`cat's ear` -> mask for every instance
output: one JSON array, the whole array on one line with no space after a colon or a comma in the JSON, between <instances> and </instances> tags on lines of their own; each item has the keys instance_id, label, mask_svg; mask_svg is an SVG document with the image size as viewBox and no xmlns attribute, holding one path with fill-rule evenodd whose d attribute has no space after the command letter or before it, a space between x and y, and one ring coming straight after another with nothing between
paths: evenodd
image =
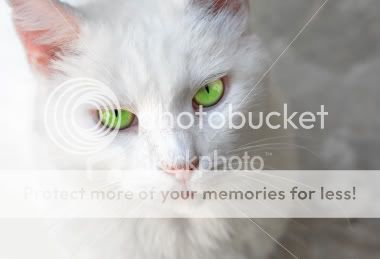
<instances>
[{"instance_id":1,"label":"cat's ear","mask_svg":"<svg viewBox=\"0 0 380 259\"><path fill-rule=\"evenodd\" d=\"M195 3L210 9L214 12L219 12L224 11L236 13L244 9L248 9L249 7L249 0L193 0Z\"/></svg>"},{"instance_id":2,"label":"cat's ear","mask_svg":"<svg viewBox=\"0 0 380 259\"><path fill-rule=\"evenodd\" d=\"M41 72L48 73L50 70L50 65L53 60L59 59L60 55L63 55L73 41L78 37L79 29L79 18L77 18L72 9L55 0L10 0L10 5L13 11L14 24L27 53L28 59L33 68Z\"/></svg>"}]
</instances>

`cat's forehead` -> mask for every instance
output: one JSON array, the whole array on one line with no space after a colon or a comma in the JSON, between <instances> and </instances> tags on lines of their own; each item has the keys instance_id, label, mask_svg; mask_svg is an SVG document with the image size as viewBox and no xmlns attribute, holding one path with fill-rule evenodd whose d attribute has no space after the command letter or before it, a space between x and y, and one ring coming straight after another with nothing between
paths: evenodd
<instances>
[{"instance_id":1,"label":"cat's forehead","mask_svg":"<svg viewBox=\"0 0 380 259\"><path fill-rule=\"evenodd\" d=\"M125 1L112 15L108 14L105 18L91 22L85 28L82 46L85 66L89 67L97 78L110 84L111 87L121 95L127 95L133 99L141 99L142 96L154 99L174 98L178 95L190 95L206 81L216 75L224 73L232 66L234 50L237 49L238 39L242 34L237 29L239 20L233 19L229 21L211 17L202 16L201 11L192 5L190 0L182 0L152 1L144 0L142 1ZM93 62L94 55L98 62ZM145 5L149 2L149 6Z\"/></svg>"}]
</instances>

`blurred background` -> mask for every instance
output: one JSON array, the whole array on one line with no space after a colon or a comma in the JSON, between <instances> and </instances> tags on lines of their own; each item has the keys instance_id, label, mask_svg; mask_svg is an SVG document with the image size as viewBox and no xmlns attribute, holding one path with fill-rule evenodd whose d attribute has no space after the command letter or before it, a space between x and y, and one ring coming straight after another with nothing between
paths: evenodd
<instances>
[{"instance_id":1,"label":"blurred background","mask_svg":"<svg viewBox=\"0 0 380 259\"><path fill-rule=\"evenodd\" d=\"M301 169L380 169L380 136L380 80L379 76L380 68L380 0L329 0L320 11L315 14L325 1L319 0L255 0L254 9L257 29L271 55L273 61L278 57L312 16L316 14L309 24L279 60L272 70L272 78L275 85L280 88L294 111L301 111L318 110L320 105L325 105L329 113L326 129L303 132L297 131L296 135L298 144L306 147L318 155L318 158L309 152L300 152Z\"/></svg>"},{"instance_id":2,"label":"blurred background","mask_svg":"<svg viewBox=\"0 0 380 259\"><path fill-rule=\"evenodd\" d=\"M320 105L325 105L329 113L325 130L297 131L296 136L297 144L313 152L300 150L300 168L305 169L352 169L369 170L380 169L380 22L380 0L329 0L272 69L272 79L275 85L280 88L294 111L317 111ZM323 258L345 259L368 258L380 258L380 220L361 219L357 220L297 220L291 222L286 235L281 242L291 251L300 258L316 259ZM325 1L317 0L255 0L254 9L257 29L271 55L274 62ZM294 258L279 247L274 258Z\"/></svg>"},{"instance_id":3,"label":"blurred background","mask_svg":"<svg viewBox=\"0 0 380 259\"><path fill-rule=\"evenodd\" d=\"M321 105L325 105L328 112L326 129L318 130L296 131L296 143L305 149L300 149L300 169L380 169L380 72L380 0L330 0L320 9L325 0L254 0L255 26L274 62L309 20L309 24L274 66L271 74L274 85L280 89L290 105L293 111L318 111ZM297 220L291 220L287 233L280 242L300 258L316 259L323 258L345 259L368 258L380 259L380 220L361 219L327 220ZM11 25L10 12L4 1L0 1L0 76L2 85L0 95L1 107L14 107L15 102L22 103L24 107L33 101L29 97L33 90L33 80L27 68L22 50ZM2 159L2 167L7 169L7 156L11 157L13 153L17 154L27 148L28 139L24 139L26 135L29 111L22 108L25 119L21 126L11 123L1 124L3 134L0 138L1 147L15 146L7 140L8 133L18 134L20 143L19 150L9 149ZM279 246L273 258L294 258ZM309 19L319 10L313 20ZM76 0L69 2L85 2Z\"/></svg>"}]
</instances>

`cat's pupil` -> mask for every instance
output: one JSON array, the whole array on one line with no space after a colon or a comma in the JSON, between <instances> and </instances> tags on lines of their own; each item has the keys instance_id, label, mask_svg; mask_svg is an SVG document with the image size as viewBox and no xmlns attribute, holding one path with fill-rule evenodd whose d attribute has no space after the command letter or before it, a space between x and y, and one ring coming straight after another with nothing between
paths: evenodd
<instances>
[{"instance_id":1,"label":"cat's pupil","mask_svg":"<svg viewBox=\"0 0 380 259\"><path fill-rule=\"evenodd\" d=\"M207 93L211 93L210 92L208 84L205 88L207 92Z\"/></svg>"},{"instance_id":2,"label":"cat's pupil","mask_svg":"<svg viewBox=\"0 0 380 259\"><path fill-rule=\"evenodd\" d=\"M114 110L115 117L118 117L119 113L119 111L118 110Z\"/></svg>"}]
</instances>

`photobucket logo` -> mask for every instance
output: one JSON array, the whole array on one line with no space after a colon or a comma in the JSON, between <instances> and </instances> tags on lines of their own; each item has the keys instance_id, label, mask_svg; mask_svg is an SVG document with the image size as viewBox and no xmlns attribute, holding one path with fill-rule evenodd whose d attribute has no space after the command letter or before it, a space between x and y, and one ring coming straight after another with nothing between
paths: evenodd
<instances>
[{"instance_id":1,"label":"photobucket logo","mask_svg":"<svg viewBox=\"0 0 380 259\"><path fill-rule=\"evenodd\" d=\"M284 103L282 110L266 112L258 111L245 113L235 110L232 104L228 104L226 108L222 111L212 111L204 110L201 105L196 112L188 112L174 113L166 111L160 106L157 107L157 113L149 112L142 117L150 119L144 120L144 128L174 129L177 128L187 130L194 127L199 129L210 128L215 130L219 130L226 128L233 130L239 130L248 127L254 130L260 129L265 127L273 130L282 129L305 129L307 130L319 127L325 129L325 120L328 113L324 105L320 105L320 111L316 112L304 111L306 112L289 112L288 104Z\"/></svg>"},{"instance_id":2,"label":"photobucket logo","mask_svg":"<svg viewBox=\"0 0 380 259\"><path fill-rule=\"evenodd\" d=\"M119 107L119 102L115 95L106 85L99 81L93 79L83 78L80 78L67 81L60 85L50 94L48 99L44 108L44 124L49 138L61 149L69 153L83 155L94 153L102 150L110 144L116 136L117 132L110 129L101 124L99 120L96 119L98 111L107 107Z\"/></svg>"},{"instance_id":3,"label":"photobucket logo","mask_svg":"<svg viewBox=\"0 0 380 259\"><path fill-rule=\"evenodd\" d=\"M258 171L263 170L265 166L265 162L262 156L252 156L245 152L243 156L231 156L227 157L225 156L219 155L217 151L214 151L212 156L200 156L200 162L203 166L203 170L211 170L234 171Z\"/></svg>"},{"instance_id":4,"label":"photobucket logo","mask_svg":"<svg viewBox=\"0 0 380 259\"><path fill-rule=\"evenodd\" d=\"M193 166L194 161L198 161L200 166L200 170L211 171L259 171L264 170L265 166L265 159L261 156L251 156L247 151L241 156L233 155L235 156L228 156L220 155L216 149L212 154L213 155L191 157L189 152L186 152L186 161L191 161L186 165L188 170L195 170L199 169Z\"/></svg>"}]
</instances>

